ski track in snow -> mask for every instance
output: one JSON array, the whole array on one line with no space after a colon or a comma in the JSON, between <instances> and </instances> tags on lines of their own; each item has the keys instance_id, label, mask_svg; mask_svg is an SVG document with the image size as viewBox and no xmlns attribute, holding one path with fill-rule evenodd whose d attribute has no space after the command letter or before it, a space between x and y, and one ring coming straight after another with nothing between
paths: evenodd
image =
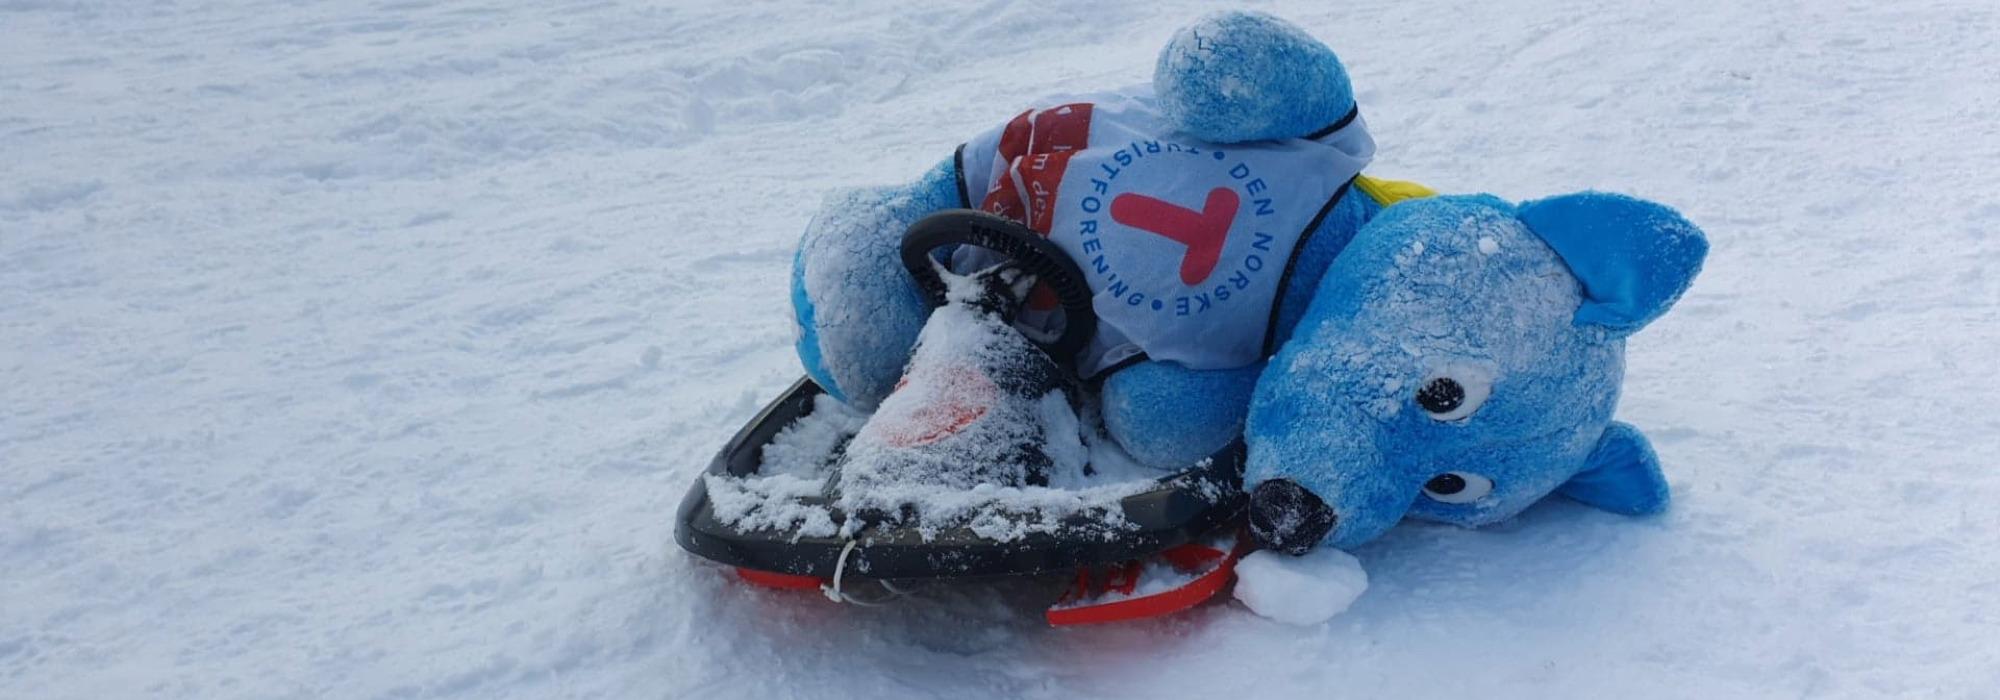
<instances>
[{"instance_id":1,"label":"ski track in snow","mask_svg":"<svg viewBox=\"0 0 2000 700\"><path fill-rule=\"evenodd\" d=\"M1634 521L1555 501L1486 531L1408 524L1358 552L1372 585L1347 613L1320 628L1286 628L1224 601L1166 620L1095 629L1044 629L1032 584L962 588L882 610L748 588L671 544L672 511L713 450L794 377L785 278L797 233L826 188L908 179L1036 96L1144 81L1160 44L1205 4L1021 1L905 8L874 0L837 8L691 0L658 6L621 2L116 3L87 0L0 0L0 510L0 698L1093 697L1994 697L2000 685L2000 368L2000 193L2000 7L1984 0L1873 2L1381 2L1256 4L1305 25L1345 57L1382 150L1372 173L1519 199L1600 186L1678 205L1713 238L1710 267L1678 309L1633 340L1622 416L1653 435L1678 499L1667 516Z\"/></svg>"}]
</instances>

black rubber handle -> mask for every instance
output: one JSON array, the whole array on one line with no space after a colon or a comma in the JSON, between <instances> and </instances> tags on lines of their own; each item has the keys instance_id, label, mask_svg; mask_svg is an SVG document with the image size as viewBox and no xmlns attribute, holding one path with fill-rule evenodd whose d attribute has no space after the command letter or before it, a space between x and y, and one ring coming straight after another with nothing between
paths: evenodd
<instances>
[{"instance_id":1,"label":"black rubber handle","mask_svg":"<svg viewBox=\"0 0 2000 700\"><path fill-rule=\"evenodd\" d=\"M902 240L901 255L904 265L934 306L945 303L945 285L931 266L933 252L943 246L956 244L973 245L1003 254L1054 290L1065 313L1063 331L1055 341L1043 347L1061 365L1073 369L1075 359L1095 333L1097 321L1091 301L1092 295L1078 266L1057 246L1032 229L1004 217L972 209L951 209L932 214L912 224Z\"/></svg>"}]
</instances>

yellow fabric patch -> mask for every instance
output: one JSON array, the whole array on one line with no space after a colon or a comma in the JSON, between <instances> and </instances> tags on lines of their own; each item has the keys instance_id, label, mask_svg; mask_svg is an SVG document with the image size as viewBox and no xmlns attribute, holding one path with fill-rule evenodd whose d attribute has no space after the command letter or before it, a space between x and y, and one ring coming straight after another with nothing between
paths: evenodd
<instances>
[{"instance_id":1,"label":"yellow fabric patch","mask_svg":"<svg viewBox=\"0 0 2000 700\"><path fill-rule=\"evenodd\" d=\"M1381 206L1386 207L1403 200L1429 197L1437 195L1436 191L1414 182L1373 178L1365 175L1357 175L1354 180L1354 185Z\"/></svg>"}]
</instances>

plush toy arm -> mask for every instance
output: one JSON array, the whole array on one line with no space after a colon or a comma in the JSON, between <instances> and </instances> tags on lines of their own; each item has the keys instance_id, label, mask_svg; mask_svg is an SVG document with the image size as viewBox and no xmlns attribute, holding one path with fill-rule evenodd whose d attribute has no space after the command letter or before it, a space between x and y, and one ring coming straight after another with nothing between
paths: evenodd
<instances>
[{"instance_id":1,"label":"plush toy arm","mask_svg":"<svg viewBox=\"0 0 2000 700\"><path fill-rule=\"evenodd\" d=\"M795 258L791 283L791 296L799 332L797 350L806 372L834 397L859 408L871 409L894 388L930 308L900 263L899 246L907 227L930 212L962 206L956 158L939 163L915 182L904 186L847 190L828 195L803 235Z\"/></svg>"},{"instance_id":2,"label":"plush toy arm","mask_svg":"<svg viewBox=\"0 0 2000 700\"><path fill-rule=\"evenodd\" d=\"M1113 439L1142 464L1162 469L1182 469L1224 448L1240 435L1251 394L1264 365L1225 370L1192 370L1172 362L1144 361L1113 373L1103 382L1102 401L1105 426Z\"/></svg>"},{"instance_id":3,"label":"plush toy arm","mask_svg":"<svg viewBox=\"0 0 2000 700\"><path fill-rule=\"evenodd\" d=\"M1589 458L1585 469L1557 490L1562 495L1603 510L1626 515L1645 515L1664 511L1669 499L1669 490L1656 455L1649 442L1637 428L1629 424L1614 421L1609 425Z\"/></svg>"},{"instance_id":4,"label":"plush toy arm","mask_svg":"<svg viewBox=\"0 0 2000 700\"><path fill-rule=\"evenodd\" d=\"M1222 11L1203 16L1172 37L1157 59L1153 84L1167 118L1178 130L1205 140L1221 143L1304 137L1338 123L1356 107L1347 71L1333 51L1300 27L1262 12Z\"/></svg>"}]
</instances>

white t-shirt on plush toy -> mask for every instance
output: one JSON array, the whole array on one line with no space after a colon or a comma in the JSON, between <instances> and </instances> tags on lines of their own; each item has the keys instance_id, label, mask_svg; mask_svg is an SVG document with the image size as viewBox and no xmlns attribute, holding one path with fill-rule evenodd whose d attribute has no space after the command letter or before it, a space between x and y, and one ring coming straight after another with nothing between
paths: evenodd
<instances>
[{"instance_id":1,"label":"white t-shirt on plush toy","mask_svg":"<svg viewBox=\"0 0 2000 700\"><path fill-rule=\"evenodd\" d=\"M1078 360L1078 372L1086 378L1136 356L1176 362L1193 369L1229 369L1261 361L1276 303L1294 252L1374 154L1374 142L1355 112L1313 137L1216 145L1173 132L1159 112L1149 87L1116 92L1052 99L965 143L958 156L967 204L1020 221L1046 236L1075 261L1091 291L1100 329ZM1030 333L1060 323L1052 296L1044 293L1021 316Z\"/></svg>"}]
</instances>

